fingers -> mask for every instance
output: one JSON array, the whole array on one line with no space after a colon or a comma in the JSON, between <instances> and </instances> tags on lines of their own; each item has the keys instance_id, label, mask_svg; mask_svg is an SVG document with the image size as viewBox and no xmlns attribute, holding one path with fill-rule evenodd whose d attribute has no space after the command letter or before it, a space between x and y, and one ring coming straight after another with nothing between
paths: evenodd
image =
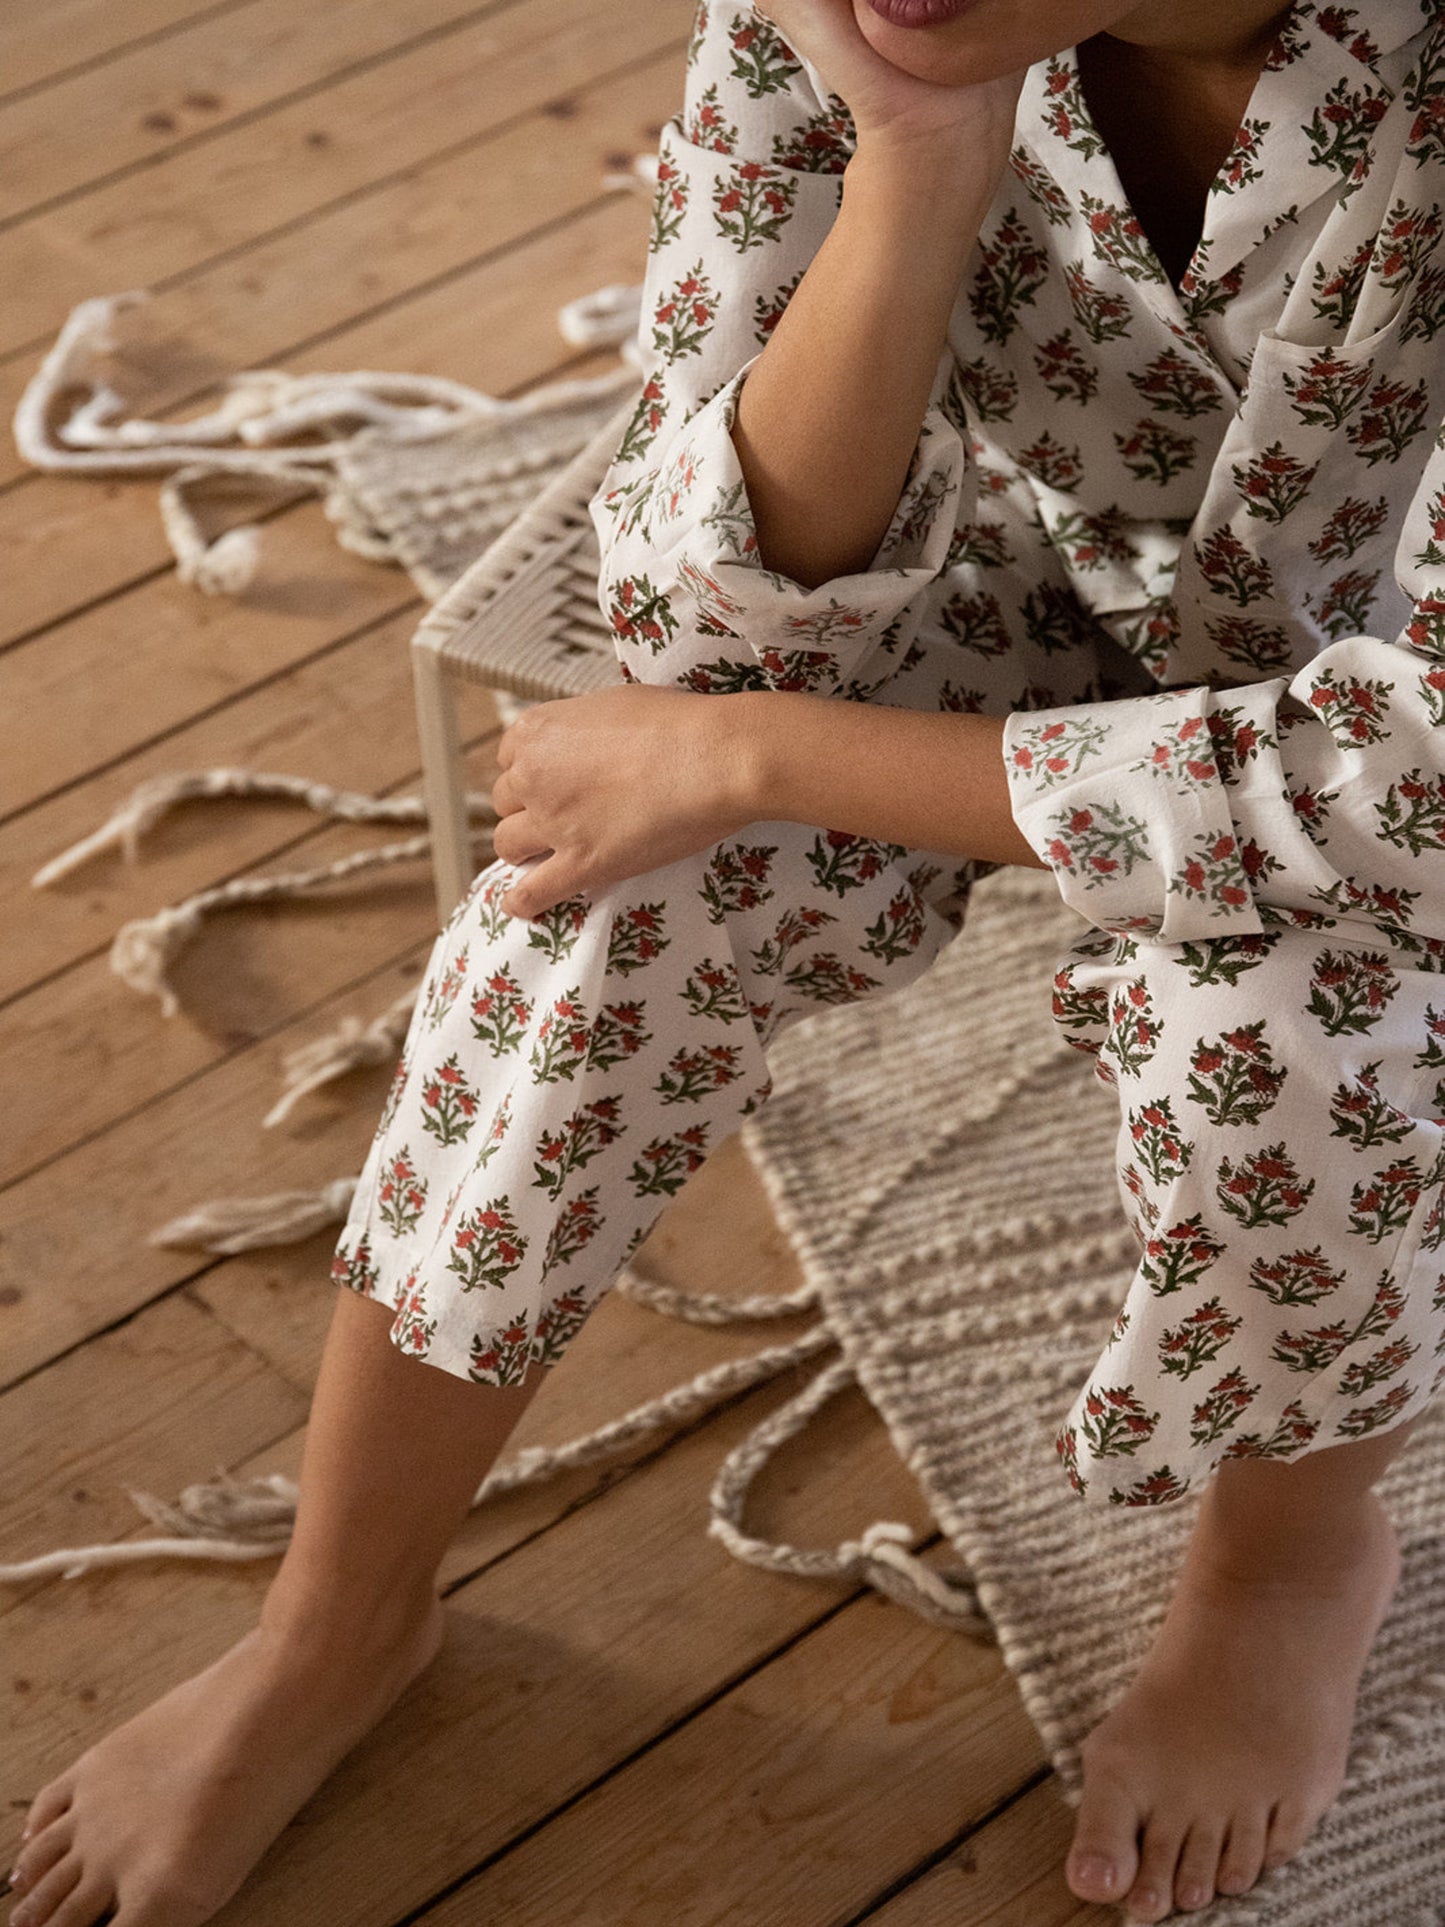
<instances>
[{"instance_id":1,"label":"fingers","mask_svg":"<svg viewBox=\"0 0 1445 1927\"><path fill-rule=\"evenodd\" d=\"M492 835L492 845L494 854L510 864L520 864L528 859L551 851L554 846L542 838L532 826L531 819L525 810L519 808L499 818Z\"/></svg>"},{"instance_id":2,"label":"fingers","mask_svg":"<svg viewBox=\"0 0 1445 1927\"><path fill-rule=\"evenodd\" d=\"M500 908L508 915L528 919L537 916L580 892L581 884L573 866L554 856L523 873L500 898Z\"/></svg>"},{"instance_id":3,"label":"fingers","mask_svg":"<svg viewBox=\"0 0 1445 1927\"><path fill-rule=\"evenodd\" d=\"M510 768L503 771L491 789L491 804L494 811L500 818L522 807L520 800L515 796L515 778Z\"/></svg>"}]
</instances>

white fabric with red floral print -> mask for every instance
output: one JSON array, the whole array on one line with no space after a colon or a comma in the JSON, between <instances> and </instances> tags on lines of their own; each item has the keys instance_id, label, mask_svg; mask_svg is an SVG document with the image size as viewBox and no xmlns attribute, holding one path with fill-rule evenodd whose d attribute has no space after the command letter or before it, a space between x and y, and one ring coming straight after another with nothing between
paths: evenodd
<instances>
[{"instance_id":1,"label":"white fabric with red floral print","mask_svg":"<svg viewBox=\"0 0 1445 1927\"><path fill-rule=\"evenodd\" d=\"M1028 70L1011 159L965 270L907 478L870 567L809 589L763 566L731 428L741 385L836 218L854 135L846 107L760 16L701 0L689 51L685 106L663 129L641 324L644 393L590 508L601 548L599 595L625 676L705 691L768 687L1006 717L1003 754L1014 818L1086 925L1055 975L1052 1019L1119 1092L1118 1186L1142 1255L1111 1338L1057 1434L1062 1468L1090 1503L1140 1505L1178 1499L1227 1456L1289 1457L1404 1422L1435 1393L1445 1319L1445 581L1445 22L1422 0L1291 8L1208 198L1203 234L1177 289L1154 256L1087 107L1074 48ZM811 1006L885 993L917 976L960 926L970 883L991 865L788 823L757 825L709 853L522 925L497 909L508 866L489 866L438 941L390 1099L337 1252L336 1277L394 1305L396 1343L458 1374L498 1383L558 1354L669 1195L768 1090L766 1043Z\"/></svg>"}]
</instances>

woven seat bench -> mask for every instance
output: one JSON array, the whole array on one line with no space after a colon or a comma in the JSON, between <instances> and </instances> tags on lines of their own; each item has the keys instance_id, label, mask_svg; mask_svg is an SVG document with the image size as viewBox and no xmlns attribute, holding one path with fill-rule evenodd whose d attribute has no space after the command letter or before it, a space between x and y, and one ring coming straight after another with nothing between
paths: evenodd
<instances>
[{"instance_id":1,"label":"woven seat bench","mask_svg":"<svg viewBox=\"0 0 1445 1927\"><path fill-rule=\"evenodd\" d=\"M632 393L526 508L434 604L412 637L411 654L425 798L432 840L435 885L440 922L445 925L475 876L456 697L458 680L479 683L498 693L504 722L514 719L518 702L567 698L623 680L598 593L600 553L589 506L623 438L637 399Z\"/></svg>"}]
</instances>

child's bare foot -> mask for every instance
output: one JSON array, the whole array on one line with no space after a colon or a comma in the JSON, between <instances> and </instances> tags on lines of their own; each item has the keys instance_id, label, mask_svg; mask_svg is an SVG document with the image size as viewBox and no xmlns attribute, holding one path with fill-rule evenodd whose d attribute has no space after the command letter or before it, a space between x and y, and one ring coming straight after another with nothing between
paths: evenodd
<instances>
[{"instance_id":1,"label":"child's bare foot","mask_svg":"<svg viewBox=\"0 0 1445 1927\"><path fill-rule=\"evenodd\" d=\"M1083 1743L1084 1788L1065 1876L1078 1898L1126 1904L1132 1917L1152 1924L1177 1907L1193 1911L1215 1897L1247 1891L1265 1870L1292 1858L1334 1801L1343 1781L1360 1674L1398 1580L1401 1551L1384 1503L1370 1490L1320 1530L1242 1548L1220 1530L1213 1486L1207 1488L1166 1617L1145 1663L1126 1694Z\"/></svg>"},{"instance_id":2,"label":"child's bare foot","mask_svg":"<svg viewBox=\"0 0 1445 1927\"><path fill-rule=\"evenodd\" d=\"M17 1861L21 1899L9 1914L10 1927L88 1927L114 1909L114 1927L197 1927L220 1909L311 1793L433 1658L444 1634L444 1611L435 1596L399 1633L372 1647L342 1631L333 1639L287 1640L264 1621L209 1666L106 1735L38 1794L27 1815L28 1836Z\"/></svg>"}]
</instances>

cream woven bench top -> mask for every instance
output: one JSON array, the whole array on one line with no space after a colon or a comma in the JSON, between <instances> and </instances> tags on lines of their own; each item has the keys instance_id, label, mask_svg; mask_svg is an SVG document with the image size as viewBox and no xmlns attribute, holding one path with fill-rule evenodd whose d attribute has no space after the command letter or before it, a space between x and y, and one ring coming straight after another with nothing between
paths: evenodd
<instances>
[{"instance_id":1,"label":"cream woven bench top","mask_svg":"<svg viewBox=\"0 0 1445 1927\"><path fill-rule=\"evenodd\" d=\"M600 552L589 506L618 447L636 400L630 394L624 406L612 412L599 430L552 479L530 505L453 584L419 624L413 646L433 649L455 673L525 699L548 700L582 693L623 680L609 629L597 598Z\"/></svg>"}]
</instances>

